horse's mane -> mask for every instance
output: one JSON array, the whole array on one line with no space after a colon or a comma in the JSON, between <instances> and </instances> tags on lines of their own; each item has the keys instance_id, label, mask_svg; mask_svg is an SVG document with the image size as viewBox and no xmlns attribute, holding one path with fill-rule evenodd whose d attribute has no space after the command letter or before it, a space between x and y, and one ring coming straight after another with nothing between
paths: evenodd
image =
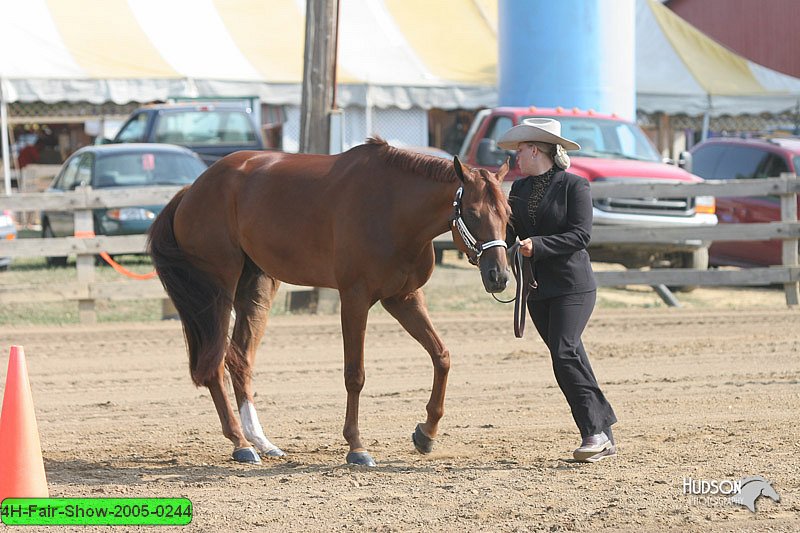
<instances>
[{"instance_id":1,"label":"horse's mane","mask_svg":"<svg viewBox=\"0 0 800 533\"><path fill-rule=\"evenodd\" d=\"M379 136L375 136L367 138L366 145L378 147L381 158L389 165L402 170L423 176L434 181L450 183L458 179L453 166L453 162L442 158L401 149L392 146ZM500 186L494 179L487 179L485 190L498 211L507 221L510 215L510 207Z\"/></svg>"},{"instance_id":2,"label":"horse's mane","mask_svg":"<svg viewBox=\"0 0 800 533\"><path fill-rule=\"evenodd\" d=\"M413 152L391 146L385 140L378 136L367 138L366 144L378 147L382 158L388 165L425 177L434 181L445 182L452 182L457 180L452 161L433 156Z\"/></svg>"}]
</instances>

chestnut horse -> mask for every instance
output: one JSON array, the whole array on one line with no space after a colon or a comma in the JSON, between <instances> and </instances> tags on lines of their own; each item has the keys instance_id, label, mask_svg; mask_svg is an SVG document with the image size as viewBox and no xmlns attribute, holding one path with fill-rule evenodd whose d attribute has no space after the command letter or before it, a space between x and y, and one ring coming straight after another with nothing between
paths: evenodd
<instances>
[{"instance_id":1,"label":"chestnut horse","mask_svg":"<svg viewBox=\"0 0 800 533\"><path fill-rule=\"evenodd\" d=\"M368 311L378 300L425 349L433 361L434 375L426 422L419 424L411 438L419 452L430 453L443 411L450 355L430 321L421 288L432 274L434 263L432 240L452 226L455 241L478 266L487 292L502 292L508 279L504 237L510 209L499 185L509 166L504 165L497 175L438 158L400 150L377 138L336 156L270 152L237 152L218 161L168 203L149 230L149 250L159 275L181 318L194 384L209 387L225 436L234 443L233 458L239 462L259 463L261 458L285 455L265 435L254 408L251 372L279 282L339 290L344 351L344 375L347 403L343 434L349 446L348 463L374 466L373 460L362 444L358 426L359 396L364 384L364 340ZM226 396L224 369L228 367L238 406L239 421ZM236 312L232 335L228 336L232 308Z\"/></svg>"}]
</instances>

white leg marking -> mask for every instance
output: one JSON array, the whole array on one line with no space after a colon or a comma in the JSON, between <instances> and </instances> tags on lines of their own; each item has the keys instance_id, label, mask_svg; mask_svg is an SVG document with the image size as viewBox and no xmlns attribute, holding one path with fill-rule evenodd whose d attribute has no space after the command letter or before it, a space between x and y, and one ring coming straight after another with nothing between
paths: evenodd
<instances>
[{"instance_id":1,"label":"white leg marking","mask_svg":"<svg viewBox=\"0 0 800 533\"><path fill-rule=\"evenodd\" d=\"M259 421L254 405L246 399L240 407L240 417L245 437L256 447L258 451L264 454L275 457L285 455L282 451L268 440Z\"/></svg>"}]
</instances>

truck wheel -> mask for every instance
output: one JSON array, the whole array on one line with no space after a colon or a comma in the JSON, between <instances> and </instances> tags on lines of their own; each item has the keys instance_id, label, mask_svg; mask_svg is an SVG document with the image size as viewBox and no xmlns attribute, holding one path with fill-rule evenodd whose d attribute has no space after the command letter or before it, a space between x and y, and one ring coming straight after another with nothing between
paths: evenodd
<instances>
[{"instance_id":1,"label":"truck wheel","mask_svg":"<svg viewBox=\"0 0 800 533\"><path fill-rule=\"evenodd\" d=\"M46 257L46 265L51 268L58 267L63 267L67 265L67 257ZM45 224L43 231L42 237L46 239L49 238L54 238L55 236L49 224Z\"/></svg>"},{"instance_id":2,"label":"truck wheel","mask_svg":"<svg viewBox=\"0 0 800 533\"><path fill-rule=\"evenodd\" d=\"M681 253L679 264L676 264L676 267L681 268L703 270L707 270L709 265L709 256L708 247L702 247L690 252ZM669 287L672 292L681 292L686 293L691 292L697 288L697 286L677 286L673 287Z\"/></svg>"}]
</instances>

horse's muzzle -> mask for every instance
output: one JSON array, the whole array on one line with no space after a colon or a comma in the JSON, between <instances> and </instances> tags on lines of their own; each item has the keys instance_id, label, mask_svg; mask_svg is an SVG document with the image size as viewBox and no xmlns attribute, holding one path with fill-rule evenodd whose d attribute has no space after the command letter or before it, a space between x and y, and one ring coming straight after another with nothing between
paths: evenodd
<instances>
[{"instance_id":1,"label":"horse's muzzle","mask_svg":"<svg viewBox=\"0 0 800 533\"><path fill-rule=\"evenodd\" d=\"M508 283L509 277L507 269L493 268L489 268L484 276L484 285L487 292L492 293L498 293L504 291Z\"/></svg>"}]
</instances>

